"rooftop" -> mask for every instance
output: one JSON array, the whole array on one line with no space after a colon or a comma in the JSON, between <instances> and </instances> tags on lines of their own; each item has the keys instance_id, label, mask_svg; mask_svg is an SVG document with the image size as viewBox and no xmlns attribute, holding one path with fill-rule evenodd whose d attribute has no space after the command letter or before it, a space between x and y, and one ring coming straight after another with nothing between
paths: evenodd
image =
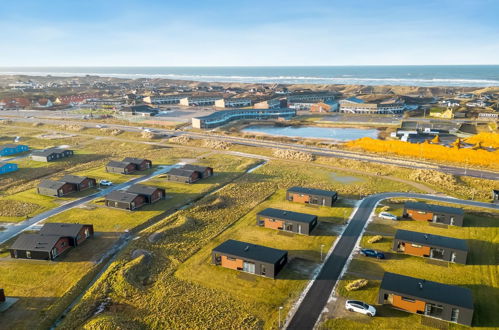
<instances>
[{"instance_id":1,"label":"rooftop","mask_svg":"<svg viewBox=\"0 0 499 330\"><path fill-rule=\"evenodd\" d=\"M258 215L281 219L286 220L295 221L299 222L310 223L317 219L317 216L309 214L295 212L283 210L272 208L268 208L258 213Z\"/></svg>"},{"instance_id":2,"label":"rooftop","mask_svg":"<svg viewBox=\"0 0 499 330\"><path fill-rule=\"evenodd\" d=\"M454 214L462 215L464 212L462 209L458 208L436 205L432 204L428 204L421 202L406 202L405 204L405 208L408 209L420 210L425 211L438 212Z\"/></svg>"},{"instance_id":3,"label":"rooftop","mask_svg":"<svg viewBox=\"0 0 499 330\"><path fill-rule=\"evenodd\" d=\"M13 244L9 249L19 250L42 251L46 252L50 252L51 250L60 238L60 236L52 235L32 234L22 233Z\"/></svg>"},{"instance_id":4,"label":"rooftop","mask_svg":"<svg viewBox=\"0 0 499 330\"><path fill-rule=\"evenodd\" d=\"M131 162L119 161L110 161L106 166L110 167L119 168L124 168L131 164L129 163Z\"/></svg>"},{"instance_id":5,"label":"rooftop","mask_svg":"<svg viewBox=\"0 0 499 330\"><path fill-rule=\"evenodd\" d=\"M410 242L424 244L422 245L431 246L449 248L457 249L459 250L468 251L468 246L466 240L459 239L442 236L411 231L405 230L397 230L394 238Z\"/></svg>"},{"instance_id":6,"label":"rooftop","mask_svg":"<svg viewBox=\"0 0 499 330\"><path fill-rule=\"evenodd\" d=\"M239 257L246 259L270 263L274 264L287 254L287 251L281 250L253 244L240 241L232 240L228 240L223 243L212 250L223 254L227 254Z\"/></svg>"},{"instance_id":7,"label":"rooftop","mask_svg":"<svg viewBox=\"0 0 499 330\"><path fill-rule=\"evenodd\" d=\"M118 202L132 203L138 196L138 194L132 193L129 192L116 190L112 192L105 196L106 200L107 200Z\"/></svg>"},{"instance_id":8,"label":"rooftop","mask_svg":"<svg viewBox=\"0 0 499 330\"><path fill-rule=\"evenodd\" d=\"M316 195L333 197L337 195L337 192L335 191L323 190L319 189L302 187L295 186L288 189L288 192L294 192L304 194L309 194Z\"/></svg>"},{"instance_id":9,"label":"rooftop","mask_svg":"<svg viewBox=\"0 0 499 330\"><path fill-rule=\"evenodd\" d=\"M188 164L187 164L183 166L182 165L181 169L188 170L190 170L202 172L206 171L209 167L205 166L196 165Z\"/></svg>"},{"instance_id":10,"label":"rooftop","mask_svg":"<svg viewBox=\"0 0 499 330\"><path fill-rule=\"evenodd\" d=\"M139 184L134 184L127 189L127 193L128 192L135 194L146 195L150 195L154 193L157 189L163 189L161 188L150 186Z\"/></svg>"},{"instance_id":11,"label":"rooftop","mask_svg":"<svg viewBox=\"0 0 499 330\"><path fill-rule=\"evenodd\" d=\"M123 159L123 162L128 162L134 164L140 164L145 161L149 161L147 159L139 158L129 157L127 157Z\"/></svg>"},{"instance_id":12,"label":"rooftop","mask_svg":"<svg viewBox=\"0 0 499 330\"><path fill-rule=\"evenodd\" d=\"M196 172L195 170L191 170L179 168L172 168L168 173L168 174L178 176L189 177L195 172Z\"/></svg>"},{"instance_id":13,"label":"rooftop","mask_svg":"<svg viewBox=\"0 0 499 330\"><path fill-rule=\"evenodd\" d=\"M45 223L41 229L40 228L39 234L46 235L68 236L72 237L76 237L80 231L84 226L92 226L90 225L86 225L75 223Z\"/></svg>"},{"instance_id":14,"label":"rooftop","mask_svg":"<svg viewBox=\"0 0 499 330\"><path fill-rule=\"evenodd\" d=\"M473 300L471 290L466 288L439 283L392 273L385 272L380 288L411 297L458 306L466 308L473 309Z\"/></svg>"},{"instance_id":15,"label":"rooftop","mask_svg":"<svg viewBox=\"0 0 499 330\"><path fill-rule=\"evenodd\" d=\"M71 175L64 175L60 180L60 181L75 184L79 184L84 181L87 177Z\"/></svg>"},{"instance_id":16,"label":"rooftop","mask_svg":"<svg viewBox=\"0 0 499 330\"><path fill-rule=\"evenodd\" d=\"M43 150L34 150L32 153L32 155L39 156L48 156L54 153L62 153L66 150L64 149L58 148L56 147L52 147L54 148L50 148Z\"/></svg>"},{"instance_id":17,"label":"rooftop","mask_svg":"<svg viewBox=\"0 0 499 330\"><path fill-rule=\"evenodd\" d=\"M56 189L56 190L61 188L64 184L66 184L65 182L52 180L42 180L38 186L39 187L43 188Z\"/></svg>"}]
</instances>

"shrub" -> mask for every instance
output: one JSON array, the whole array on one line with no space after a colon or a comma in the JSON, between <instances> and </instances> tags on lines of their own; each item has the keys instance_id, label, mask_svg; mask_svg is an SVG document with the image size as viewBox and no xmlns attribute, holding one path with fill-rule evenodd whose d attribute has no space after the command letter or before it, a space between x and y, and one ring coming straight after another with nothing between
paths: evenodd
<instances>
[{"instance_id":1,"label":"shrub","mask_svg":"<svg viewBox=\"0 0 499 330\"><path fill-rule=\"evenodd\" d=\"M274 149L273 151L273 155L278 158L286 159L290 160L311 161L315 160L314 159L313 155L311 153L299 151L290 150Z\"/></svg>"},{"instance_id":2,"label":"shrub","mask_svg":"<svg viewBox=\"0 0 499 330\"><path fill-rule=\"evenodd\" d=\"M224 141L212 140L205 140L204 139L203 146L211 149L220 150L225 150L229 149L232 145L233 144Z\"/></svg>"},{"instance_id":3,"label":"shrub","mask_svg":"<svg viewBox=\"0 0 499 330\"><path fill-rule=\"evenodd\" d=\"M174 143L182 144L186 144L190 142L191 140L192 139L186 136L177 136L169 139L169 142Z\"/></svg>"},{"instance_id":4,"label":"shrub","mask_svg":"<svg viewBox=\"0 0 499 330\"><path fill-rule=\"evenodd\" d=\"M374 236L369 239L368 238L368 243L375 243L380 242L383 238L384 237L380 235L376 235Z\"/></svg>"},{"instance_id":5,"label":"shrub","mask_svg":"<svg viewBox=\"0 0 499 330\"><path fill-rule=\"evenodd\" d=\"M355 280L348 283L345 287L347 291L355 291L365 287L368 285L368 280L364 279L357 279L359 280Z\"/></svg>"}]
</instances>

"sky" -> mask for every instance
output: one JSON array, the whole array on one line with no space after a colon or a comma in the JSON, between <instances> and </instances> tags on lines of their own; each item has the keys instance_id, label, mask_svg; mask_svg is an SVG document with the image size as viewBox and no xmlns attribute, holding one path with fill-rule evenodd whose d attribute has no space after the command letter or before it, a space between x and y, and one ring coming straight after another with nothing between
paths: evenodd
<instances>
[{"instance_id":1,"label":"sky","mask_svg":"<svg viewBox=\"0 0 499 330\"><path fill-rule=\"evenodd\" d=\"M499 0L425 0L411 1L389 0L310 0L306 1L238 0L165 0L161 1L145 0L0 0L0 66L257 66L358 65L499 64Z\"/></svg>"}]
</instances>

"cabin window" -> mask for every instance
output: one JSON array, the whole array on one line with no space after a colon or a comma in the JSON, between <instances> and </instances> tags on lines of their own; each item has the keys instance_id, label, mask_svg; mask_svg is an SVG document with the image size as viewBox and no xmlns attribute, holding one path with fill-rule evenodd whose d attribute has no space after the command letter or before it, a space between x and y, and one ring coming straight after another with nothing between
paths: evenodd
<instances>
[{"instance_id":1,"label":"cabin window","mask_svg":"<svg viewBox=\"0 0 499 330\"><path fill-rule=\"evenodd\" d=\"M415 244L411 244L412 247L417 248L422 248L422 245Z\"/></svg>"},{"instance_id":2,"label":"cabin window","mask_svg":"<svg viewBox=\"0 0 499 330\"><path fill-rule=\"evenodd\" d=\"M31 258L31 251L26 251L26 258Z\"/></svg>"},{"instance_id":3,"label":"cabin window","mask_svg":"<svg viewBox=\"0 0 499 330\"><path fill-rule=\"evenodd\" d=\"M450 320L451 322L455 322L457 323L459 316L459 309L457 308L452 308L451 314L451 318Z\"/></svg>"},{"instance_id":4,"label":"cabin window","mask_svg":"<svg viewBox=\"0 0 499 330\"><path fill-rule=\"evenodd\" d=\"M413 299L406 297L401 297L402 300L405 301L413 303L415 302L415 299Z\"/></svg>"},{"instance_id":5,"label":"cabin window","mask_svg":"<svg viewBox=\"0 0 499 330\"><path fill-rule=\"evenodd\" d=\"M422 211L417 211L417 213L422 214L426 214L426 212Z\"/></svg>"},{"instance_id":6,"label":"cabin window","mask_svg":"<svg viewBox=\"0 0 499 330\"><path fill-rule=\"evenodd\" d=\"M227 260L231 261L235 261L236 259L237 258L229 257L227 255L226 259L227 257Z\"/></svg>"}]
</instances>

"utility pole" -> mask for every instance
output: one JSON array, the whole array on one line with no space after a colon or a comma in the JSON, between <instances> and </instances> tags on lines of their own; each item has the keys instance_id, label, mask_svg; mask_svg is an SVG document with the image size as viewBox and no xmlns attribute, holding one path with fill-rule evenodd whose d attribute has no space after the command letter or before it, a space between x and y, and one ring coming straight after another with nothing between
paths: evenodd
<instances>
[{"instance_id":1,"label":"utility pole","mask_svg":"<svg viewBox=\"0 0 499 330\"><path fill-rule=\"evenodd\" d=\"M323 261L323 252L324 244L321 244L320 257L321 255L321 261Z\"/></svg>"},{"instance_id":2,"label":"utility pole","mask_svg":"<svg viewBox=\"0 0 499 330\"><path fill-rule=\"evenodd\" d=\"M280 330L281 328L281 322L282 324L281 319L281 312L283 308L283 306L279 306L279 317L278 326Z\"/></svg>"}]
</instances>

